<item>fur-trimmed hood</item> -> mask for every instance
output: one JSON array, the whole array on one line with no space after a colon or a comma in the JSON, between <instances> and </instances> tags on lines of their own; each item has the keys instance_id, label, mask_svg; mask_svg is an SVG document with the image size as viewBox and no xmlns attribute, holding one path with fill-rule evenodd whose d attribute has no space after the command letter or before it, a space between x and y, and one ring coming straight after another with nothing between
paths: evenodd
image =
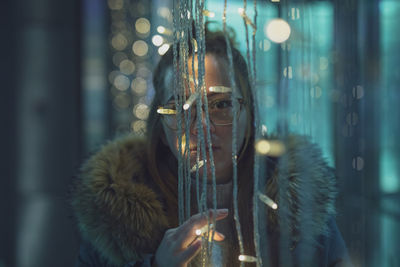
<instances>
[{"instance_id":1,"label":"fur-trimmed hood","mask_svg":"<svg viewBox=\"0 0 400 267\"><path fill-rule=\"evenodd\" d=\"M71 202L78 226L84 239L91 243L101 256L111 263L117 266L140 259L147 253L154 253L160 242L164 232L168 227L168 219L163 206L162 198L153 181L147 167L146 145L143 139L129 136L109 142L104 146L82 166L81 172L73 185ZM318 236L328 234L327 222L335 212L334 204L336 193L334 174L324 161L319 149L303 137L289 137L287 141L286 153L280 158L277 169L273 174L268 183L267 194L277 202L284 212L278 212L278 216L270 215L269 219L272 224L280 225L282 217L289 218L290 229L295 237L295 242L302 238L298 233L302 230L307 229L307 240L316 240ZM283 182L284 188L278 188L277 183L280 178ZM315 203L305 207L301 203Z\"/></svg>"}]
</instances>

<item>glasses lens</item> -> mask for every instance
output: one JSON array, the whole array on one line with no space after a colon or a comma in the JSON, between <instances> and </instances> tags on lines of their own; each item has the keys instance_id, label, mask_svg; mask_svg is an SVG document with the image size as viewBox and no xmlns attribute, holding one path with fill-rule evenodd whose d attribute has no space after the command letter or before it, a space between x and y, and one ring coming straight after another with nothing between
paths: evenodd
<instances>
[{"instance_id":1,"label":"glasses lens","mask_svg":"<svg viewBox=\"0 0 400 267\"><path fill-rule=\"evenodd\" d=\"M209 109L210 119L216 124L228 124L232 123L233 119L233 106L232 99L230 98L223 98L225 99L220 99L210 102Z\"/></svg>"}]
</instances>

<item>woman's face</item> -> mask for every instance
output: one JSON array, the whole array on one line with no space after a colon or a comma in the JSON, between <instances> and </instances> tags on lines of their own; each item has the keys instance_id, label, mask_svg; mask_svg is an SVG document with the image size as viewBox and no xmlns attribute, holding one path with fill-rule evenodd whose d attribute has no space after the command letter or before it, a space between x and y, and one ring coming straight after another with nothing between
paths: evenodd
<instances>
[{"instance_id":1,"label":"woman's face","mask_svg":"<svg viewBox=\"0 0 400 267\"><path fill-rule=\"evenodd\" d=\"M214 125L211 117L210 130L213 156L214 160L217 183L224 183L229 181L232 176L232 124L228 125ZM225 98L230 99L230 95L218 93L210 92L210 87L215 86L221 86L230 87L229 77L227 71L228 65L226 61L208 53L205 57L205 82L207 93L207 97L209 105L216 100ZM175 157L178 157L179 146L177 130L173 130L167 126L164 120L162 120L163 128L165 134L163 137L163 142L168 145ZM189 148L190 146L190 167L196 165L197 143L199 136L196 120L190 126ZM245 138L247 122L248 117L243 106L238 116L237 133L237 147L239 152L243 144ZM164 94L162 101L163 105L169 105L174 103L173 81L172 68L168 71L171 75L166 75L165 86L169 91ZM210 181L212 179L210 165L207 163L207 176ZM192 75L192 60L190 57L189 62L189 74ZM204 129L206 129L205 117L204 112L201 116ZM209 163L208 147L206 141L207 161ZM197 77L197 59L195 59L195 71ZM190 89L192 93L195 90L192 84ZM191 112L195 112L196 108L193 105ZM204 168L200 168L200 178L201 176ZM206 130L204 130L204 137L207 138ZM238 97L242 97L238 91ZM195 118L199 118L198 113ZM200 160L204 159L200 155Z\"/></svg>"}]
</instances>

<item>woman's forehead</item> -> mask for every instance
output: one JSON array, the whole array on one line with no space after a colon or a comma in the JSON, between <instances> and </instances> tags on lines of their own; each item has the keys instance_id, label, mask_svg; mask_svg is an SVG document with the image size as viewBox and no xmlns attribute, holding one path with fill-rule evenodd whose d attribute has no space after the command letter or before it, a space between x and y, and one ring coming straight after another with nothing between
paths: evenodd
<instances>
[{"instance_id":1,"label":"woman's forehead","mask_svg":"<svg viewBox=\"0 0 400 267\"><path fill-rule=\"evenodd\" d=\"M212 87L223 87L230 88L230 79L228 73L227 65L224 59L218 57L211 54L207 54L205 58L205 73L204 77L205 87L207 91L207 95L210 96L216 93L209 89ZM162 98L162 103L166 103L174 99L175 77L173 70L173 66L169 66L166 71L164 83L164 90ZM186 91L186 95L189 95L195 91L194 80L192 73L192 58L189 58L189 79L187 79L190 85L190 92L188 87ZM195 58L195 73L197 77L196 66L197 68L197 58ZM240 91L237 90L236 94L241 95Z\"/></svg>"}]
</instances>

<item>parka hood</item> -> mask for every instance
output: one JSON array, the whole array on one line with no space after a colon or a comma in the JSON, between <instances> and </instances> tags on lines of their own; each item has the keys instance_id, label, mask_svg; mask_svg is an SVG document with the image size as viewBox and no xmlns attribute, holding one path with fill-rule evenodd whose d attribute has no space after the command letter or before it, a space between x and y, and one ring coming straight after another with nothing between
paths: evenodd
<instances>
[{"instance_id":1,"label":"parka hood","mask_svg":"<svg viewBox=\"0 0 400 267\"><path fill-rule=\"evenodd\" d=\"M112 264L119 266L131 261L139 260L146 254L155 252L169 223L160 193L153 181L147 167L146 143L144 139L128 136L110 142L105 145L83 165L79 177L73 182L71 201L78 227L84 239L91 243L103 258ZM268 182L266 194L276 201L279 207L277 213L269 212L268 220L270 224L278 229L283 225L287 225L296 243L303 238L314 242L319 236L328 234L327 222L335 213L334 203L336 194L335 179L332 169L327 166L317 146L309 142L307 138L292 136L287 141L286 153L279 158L276 169ZM303 230L307 230L307 237L299 235Z\"/></svg>"}]
</instances>

